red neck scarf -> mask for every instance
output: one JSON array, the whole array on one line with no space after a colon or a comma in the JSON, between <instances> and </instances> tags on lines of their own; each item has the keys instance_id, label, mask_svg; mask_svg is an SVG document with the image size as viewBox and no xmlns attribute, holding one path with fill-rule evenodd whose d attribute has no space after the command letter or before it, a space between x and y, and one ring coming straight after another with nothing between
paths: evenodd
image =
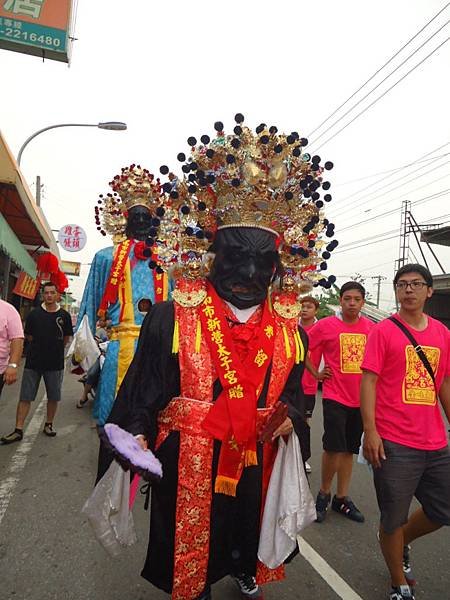
<instances>
[{"instance_id":1,"label":"red neck scarf","mask_svg":"<svg viewBox=\"0 0 450 600\"><path fill-rule=\"evenodd\" d=\"M230 327L226 319L226 308L211 284L207 282L207 297L200 306L200 318L215 369L221 382L223 390L210 410L203 423L203 428L215 438L222 441L215 491L234 496L244 466L257 465L256 450L256 419L257 399L261 391L268 368L273 356L275 329L275 323L267 301L263 307L260 322L255 324L252 317L249 324Z\"/></svg>"}]
</instances>

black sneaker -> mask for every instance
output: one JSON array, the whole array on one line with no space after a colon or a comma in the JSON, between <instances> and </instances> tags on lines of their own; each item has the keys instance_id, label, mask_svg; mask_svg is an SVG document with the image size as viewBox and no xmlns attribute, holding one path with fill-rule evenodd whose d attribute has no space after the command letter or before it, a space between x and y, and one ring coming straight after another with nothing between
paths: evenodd
<instances>
[{"instance_id":1,"label":"black sneaker","mask_svg":"<svg viewBox=\"0 0 450 600\"><path fill-rule=\"evenodd\" d=\"M233 577L240 590L242 598L248 600L248 599L255 600L263 600L263 595L261 590L257 584L254 576L243 574L242 574Z\"/></svg>"},{"instance_id":2,"label":"black sneaker","mask_svg":"<svg viewBox=\"0 0 450 600\"><path fill-rule=\"evenodd\" d=\"M416 581L413 575L411 566L410 561L410 555L411 545L405 545L403 551L403 569L405 576L407 582L409 586L415 586L417 582Z\"/></svg>"},{"instance_id":3,"label":"black sneaker","mask_svg":"<svg viewBox=\"0 0 450 600\"><path fill-rule=\"evenodd\" d=\"M403 585L396 587L392 587L389 597L389 600L415 600L414 594L411 588L407 585Z\"/></svg>"},{"instance_id":4,"label":"black sneaker","mask_svg":"<svg viewBox=\"0 0 450 600\"><path fill-rule=\"evenodd\" d=\"M331 500L331 494L326 494L319 490L316 500L316 522L320 523L324 521L326 517L328 506Z\"/></svg>"},{"instance_id":5,"label":"black sneaker","mask_svg":"<svg viewBox=\"0 0 450 600\"><path fill-rule=\"evenodd\" d=\"M43 431L44 434L50 437L52 437L56 436L56 431L53 430L53 428L52 423L45 423L45 425Z\"/></svg>"},{"instance_id":6,"label":"black sneaker","mask_svg":"<svg viewBox=\"0 0 450 600\"><path fill-rule=\"evenodd\" d=\"M339 498L335 495L332 501L332 509L337 512L341 514L354 521L361 523L365 521L363 514L359 511L355 505L348 496L343 498Z\"/></svg>"},{"instance_id":7,"label":"black sneaker","mask_svg":"<svg viewBox=\"0 0 450 600\"><path fill-rule=\"evenodd\" d=\"M197 600L212 600L211 592L211 588L208 586L203 592L202 594L195 599Z\"/></svg>"}]
</instances>

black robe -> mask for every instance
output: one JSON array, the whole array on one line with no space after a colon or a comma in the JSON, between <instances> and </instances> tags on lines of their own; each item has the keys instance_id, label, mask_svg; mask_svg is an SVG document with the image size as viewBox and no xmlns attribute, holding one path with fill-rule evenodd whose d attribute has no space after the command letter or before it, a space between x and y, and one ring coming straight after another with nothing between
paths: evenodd
<instances>
[{"instance_id":1,"label":"black robe","mask_svg":"<svg viewBox=\"0 0 450 600\"><path fill-rule=\"evenodd\" d=\"M165 408L172 398L180 395L180 371L177 355L172 354L172 342L174 326L174 310L172 302L162 302L154 305L143 322L136 354L124 379L108 421L117 424L134 434L144 433L149 441L149 447L153 449L156 438L158 412ZM212 584L226 575L243 573L255 575L256 571L261 511L262 473L262 444L257 444L258 466L246 467L238 484L236 497L213 493L212 497L208 577L208 584ZM172 589L178 471L179 433L175 431L170 433L155 454L162 463L163 477L152 489L150 535L147 557L142 573L143 577L159 588L169 593ZM304 441L310 432L305 420L305 405L301 382L304 363L300 363L292 368L280 399L288 404L289 413L304 453L305 447ZM109 453L101 446L98 479L105 472L111 460ZM261 394L258 400L258 408L264 408L271 371L269 367ZM214 443L213 482L217 471L220 441ZM213 400L217 399L222 389L218 378L214 384ZM308 342L307 334L300 328L300 333L306 354ZM304 460L310 457L303 455Z\"/></svg>"}]
</instances>

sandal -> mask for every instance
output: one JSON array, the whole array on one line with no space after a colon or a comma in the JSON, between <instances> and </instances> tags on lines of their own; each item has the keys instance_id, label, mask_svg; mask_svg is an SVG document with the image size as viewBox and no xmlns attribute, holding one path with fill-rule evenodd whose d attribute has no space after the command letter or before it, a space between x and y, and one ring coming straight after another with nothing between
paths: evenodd
<instances>
[{"instance_id":1,"label":"sandal","mask_svg":"<svg viewBox=\"0 0 450 600\"><path fill-rule=\"evenodd\" d=\"M20 441L23 439L23 431L20 429L16 428L13 432L5 436L0 439L0 442L5 445Z\"/></svg>"},{"instance_id":2,"label":"sandal","mask_svg":"<svg viewBox=\"0 0 450 600\"><path fill-rule=\"evenodd\" d=\"M89 398L84 399L86 400L81 399L77 401L76 407L79 409L83 408L87 402L88 402Z\"/></svg>"}]
</instances>

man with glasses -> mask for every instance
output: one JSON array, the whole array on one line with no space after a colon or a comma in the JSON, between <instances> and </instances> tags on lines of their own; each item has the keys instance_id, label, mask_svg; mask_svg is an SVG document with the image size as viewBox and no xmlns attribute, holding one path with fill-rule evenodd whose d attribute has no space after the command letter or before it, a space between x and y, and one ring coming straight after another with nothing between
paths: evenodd
<instances>
[{"instance_id":1,"label":"man with glasses","mask_svg":"<svg viewBox=\"0 0 450 600\"><path fill-rule=\"evenodd\" d=\"M438 400L450 420L450 333L444 325L423 312L425 301L433 294L431 273L423 265L407 264L395 274L394 285L400 308L399 313L375 326L369 336L362 365L361 410L364 427L364 455L374 469L374 482L381 515L379 532L380 546L391 577L392 585L389 600L414 599L414 580L409 562L409 543L450 523L450 452L447 435ZM413 496L420 502L421 507L407 517Z\"/></svg>"}]
</instances>

